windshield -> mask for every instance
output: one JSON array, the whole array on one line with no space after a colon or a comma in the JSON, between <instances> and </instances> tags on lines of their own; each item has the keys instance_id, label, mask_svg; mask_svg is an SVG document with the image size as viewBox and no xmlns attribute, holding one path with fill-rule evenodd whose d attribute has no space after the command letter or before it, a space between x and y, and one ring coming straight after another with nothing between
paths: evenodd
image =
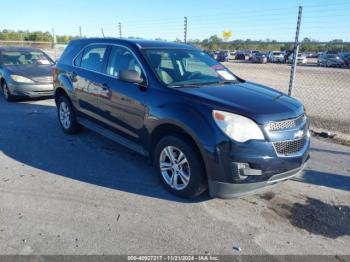
<instances>
[{"instance_id":1,"label":"windshield","mask_svg":"<svg viewBox=\"0 0 350 262\"><path fill-rule=\"evenodd\" d=\"M273 52L273 55L281 55L283 53L279 52Z\"/></svg>"},{"instance_id":2,"label":"windshield","mask_svg":"<svg viewBox=\"0 0 350 262\"><path fill-rule=\"evenodd\" d=\"M145 53L151 65L154 69L160 79L169 86L178 87L189 85L195 85L221 83L234 82L238 80L231 72L222 65L202 51L196 50L170 49L150 49L145 51Z\"/></svg>"},{"instance_id":3,"label":"windshield","mask_svg":"<svg viewBox=\"0 0 350 262\"><path fill-rule=\"evenodd\" d=\"M53 61L44 53L40 51L3 51L2 54L2 61L4 65L12 66L13 65L49 65L53 64Z\"/></svg>"}]
</instances>

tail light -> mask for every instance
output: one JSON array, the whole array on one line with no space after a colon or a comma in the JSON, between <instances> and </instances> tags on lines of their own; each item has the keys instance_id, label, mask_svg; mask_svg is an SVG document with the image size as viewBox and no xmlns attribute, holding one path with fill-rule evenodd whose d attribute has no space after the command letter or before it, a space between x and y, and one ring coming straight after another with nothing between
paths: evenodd
<instances>
[{"instance_id":1,"label":"tail light","mask_svg":"<svg viewBox=\"0 0 350 262\"><path fill-rule=\"evenodd\" d=\"M54 67L53 65L52 69L53 83L57 83L58 82L57 78L58 74L58 70L55 65Z\"/></svg>"}]
</instances>

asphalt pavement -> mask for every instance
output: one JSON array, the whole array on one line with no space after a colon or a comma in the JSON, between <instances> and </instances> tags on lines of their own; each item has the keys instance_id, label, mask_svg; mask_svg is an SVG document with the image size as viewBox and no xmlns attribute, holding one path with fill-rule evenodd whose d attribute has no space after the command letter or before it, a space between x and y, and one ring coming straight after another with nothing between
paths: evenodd
<instances>
[{"instance_id":1,"label":"asphalt pavement","mask_svg":"<svg viewBox=\"0 0 350 262\"><path fill-rule=\"evenodd\" d=\"M59 127L53 100L36 100L8 103L0 97L0 254L350 254L350 148L315 139L312 140L311 162L303 175L294 180L283 183L261 194L237 199L210 199L207 194L190 201L175 197L164 190L153 169L146 159L88 130L73 136L64 134Z\"/></svg>"}]
</instances>

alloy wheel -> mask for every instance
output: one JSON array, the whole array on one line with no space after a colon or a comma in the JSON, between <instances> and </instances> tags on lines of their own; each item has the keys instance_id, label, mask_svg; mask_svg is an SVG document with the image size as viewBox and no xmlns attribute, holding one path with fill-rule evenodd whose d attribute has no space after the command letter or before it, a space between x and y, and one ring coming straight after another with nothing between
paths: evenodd
<instances>
[{"instance_id":1,"label":"alloy wheel","mask_svg":"<svg viewBox=\"0 0 350 262\"><path fill-rule=\"evenodd\" d=\"M70 128L71 124L70 114L71 115L70 109L66 102L65 103L64 101L60 103L59 109L59 113L60 121L62 125L66 130Z\"/></svg>"},{"instance_id":2,"label":"alloy wheel","mask_svg":"<svg viewBox=\"0 0 350 262\"><path fill-rule=\"evenodd\" d=\"M176 190L182 190L188 186L190 179L190 168L189 163L185 155L181 150L174 146L167 146L161 152L159 161L159 165L163 178L168 185L172 188Z\"/></svg>"}]
</instances>

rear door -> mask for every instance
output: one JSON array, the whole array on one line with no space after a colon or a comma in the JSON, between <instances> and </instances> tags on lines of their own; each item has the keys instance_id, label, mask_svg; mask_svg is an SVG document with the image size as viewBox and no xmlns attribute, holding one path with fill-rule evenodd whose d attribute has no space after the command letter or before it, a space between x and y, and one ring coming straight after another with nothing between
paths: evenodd
<instances>
[{"instance_id":1,"label":"rear door","mask_svg":"<svg viewBox=\"0 0 350 262\"><path fill-rule=\"evenodd\" d=\"M98 106L98 98L101 93L101 90L103 90L105 82L103 73L105 69L109 49L107 45L99 44L93 44L85 48L76 58L73 62L75 67L75 71L71 73L71 80L74 85L78 102L77 106L79 111L85 115L97 119L101 119L101 113Z\"/></svg>"}]
</instances>

